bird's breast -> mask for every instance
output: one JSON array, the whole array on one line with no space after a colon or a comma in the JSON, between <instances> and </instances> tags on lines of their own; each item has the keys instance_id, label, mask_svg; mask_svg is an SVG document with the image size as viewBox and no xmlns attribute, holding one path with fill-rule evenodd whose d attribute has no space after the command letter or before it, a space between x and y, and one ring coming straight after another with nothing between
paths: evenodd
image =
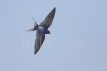
<instances>
[{"instance_id":1,"label":"bird's breast","mask_svg":"<svg viewBox=\"0 0 107 71\"><path fill-rule=\"evenodd\" d=\"M45 33L47 29L44 27L38 27L39 32L41 33Z\"/></svg>"}]
</instances>

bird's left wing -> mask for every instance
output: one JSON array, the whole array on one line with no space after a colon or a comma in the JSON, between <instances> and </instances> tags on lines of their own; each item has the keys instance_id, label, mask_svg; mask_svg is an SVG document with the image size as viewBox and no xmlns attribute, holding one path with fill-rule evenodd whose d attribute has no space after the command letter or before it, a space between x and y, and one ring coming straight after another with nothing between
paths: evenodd
<instances>
[{"instance_id":1,"label":"bird's left wing","mask_svg":"<svg viewBox=\"0 0 107 71\"><path fill-rule=\"evenodd\" d=\"M34 48L34 54L36 54L39 50L41 47L44 41L45 37L45 33L40 33L40 32L39 28L36 33L36 38Z\"/></svg>"}]
</instances>

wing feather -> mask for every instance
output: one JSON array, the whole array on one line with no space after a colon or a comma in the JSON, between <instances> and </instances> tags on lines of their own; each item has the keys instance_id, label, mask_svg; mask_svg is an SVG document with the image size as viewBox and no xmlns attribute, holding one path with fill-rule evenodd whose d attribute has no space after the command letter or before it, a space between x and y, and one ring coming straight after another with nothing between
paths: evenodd
<instances>
[{"instance_id":1,"label":"wing feather","mask_svg":"<svg viewBox=\"0 0 107 71\"><path fill-rule=\"evenodd\" d=\"M37 30L35 43L34 50L34 54L36 54L39 50L41 47L43 43L45 38L45 34L44 33L40 33L39 30Z\"/></svg>"},{"instance_id":2,"label":"wing feather","mask_svg":"<svg viewBox=\"0 0 107 71\"><path fill-rule=\"evenodd\" d=\"M56 9L55 7L46 17L44 21L41 22L39 26L43 27L44 26L48 28L49 28L52 23L52 21L53 21Z\"/></svg>"}]
</instances>

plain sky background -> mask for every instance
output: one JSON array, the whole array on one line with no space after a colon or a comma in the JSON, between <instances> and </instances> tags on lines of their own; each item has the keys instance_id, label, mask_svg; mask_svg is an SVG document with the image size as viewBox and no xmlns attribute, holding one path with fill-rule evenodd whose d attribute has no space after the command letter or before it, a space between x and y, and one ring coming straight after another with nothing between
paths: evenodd
<instances>
[{"instance_id":1,"label":"plain sky background","mask_svg":"<svg viewBox=\"0 0 107 71\"><path fill-rule=\"evenodd\" d=\"M25 0L27 1L21 0L0 0L0 71L107 71L107 0ZM56 8L56 13L52 24L50 28L49 29L51 32L51 34L47 34L44 42L41 48L38 53L34 56L34 43L36 36L36 31L30 32L26 32L23 30L28 30L34 26L32 17L34 17L38 24L41 23L48 14L55 6Z\"/></svg>"}]
</instances>

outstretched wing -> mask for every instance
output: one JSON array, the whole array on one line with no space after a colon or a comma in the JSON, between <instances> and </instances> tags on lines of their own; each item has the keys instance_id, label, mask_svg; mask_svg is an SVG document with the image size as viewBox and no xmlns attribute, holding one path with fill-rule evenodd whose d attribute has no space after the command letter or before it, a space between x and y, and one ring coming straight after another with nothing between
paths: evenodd
<instances>
[{"instance_id":1,"label":"outstretched wing","mask_svg":"<svg viewBox=\"0 0 107 71\"><path fill-rule=\"evenodd\" d=\"M34 49L34 54L36 54L39 50L41 47L45 38L45 33L40 33L40 32L39 28L36 33L36 37Z\"/></svg>"},{"instance_id":2,"label":"outstretched wing","mask_svg":"<svg viewBox=\"0 0 107 71\"><path fill-rule=\"evenodd\" d=\"M44 26L48 28L49 28L52 23L52 21L53 21L56 9L55 7L46 17L44 21L41 22L39 26L43 27Z\"/></svg>"}]
</instances>

